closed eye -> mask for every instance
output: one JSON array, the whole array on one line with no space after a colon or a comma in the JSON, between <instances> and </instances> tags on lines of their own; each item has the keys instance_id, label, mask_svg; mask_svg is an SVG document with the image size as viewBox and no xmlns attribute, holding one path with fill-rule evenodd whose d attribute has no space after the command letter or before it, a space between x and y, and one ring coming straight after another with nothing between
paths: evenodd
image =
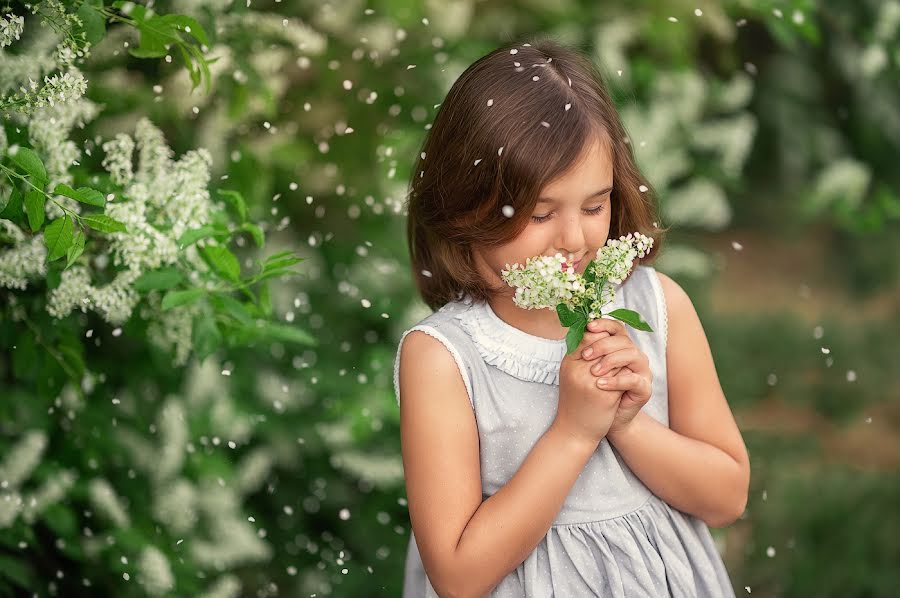
<instances>
[{"instance_id":1,"label":"closed eye","mask_svg":"<svg viewBox=\"0 0 900 598\"><path fill-rule=\"evenodd\" d=\"M601 213L605 204L601 204L595 208L583 210L588 214L591 215L597 215ZM552 212L551 213L543 216L531 216L532 221L539 223L547 221L551 218Z\"/></svg>"}]
</instances>

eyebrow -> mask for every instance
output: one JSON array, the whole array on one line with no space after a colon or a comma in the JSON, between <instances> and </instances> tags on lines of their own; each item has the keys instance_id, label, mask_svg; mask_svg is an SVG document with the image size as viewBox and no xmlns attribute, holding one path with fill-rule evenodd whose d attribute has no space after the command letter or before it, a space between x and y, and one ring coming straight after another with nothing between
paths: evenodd
<instances>
[{"instance_id":1,"label":"eyebrow","mask_svg":"<svg viewBox=\"0 0 900 598\"><path fill-rule=\"evenodd\" d=\"M591 199L598 196L604 195L612 190L612 186L608 187L593 193L585 197L584 201ZM554 198L540 197L537 202L539 204L544 203L548 203L552 204L559 203Z\"/></svg>"}]
</instances>

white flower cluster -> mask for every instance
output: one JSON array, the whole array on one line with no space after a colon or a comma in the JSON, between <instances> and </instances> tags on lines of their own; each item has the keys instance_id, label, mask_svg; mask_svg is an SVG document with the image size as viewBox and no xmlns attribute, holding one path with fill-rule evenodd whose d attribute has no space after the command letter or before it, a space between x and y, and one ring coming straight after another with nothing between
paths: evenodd
<instances>
[{"instance_id":1,"label":"white flower cluster","mask_svg":"<svg viewBox=\"0 0 900 598\"><path fill-rule=\"evenodd\" d=\"M132 157L135 144L130 136L123 133L118 133L114 139L104 143L102 147L106 154L102 161L102 166L110 173L112 181L118 185L125 186L129 184L133 178L132 161Z\"/></svg>"},{"instance_id":2,"label":"white flower cluster","mask_svg":"<svg viewBox=\"0 0 900 598\"><path fill-rule=\"evenodd\" d=\"M125 266L108 285L93 287L90 273L85 266L75 265L63 272L60 285L49 293L47 308L49 313L58 318L66 317L73 309L94 310L112 325L122 324L130 318L141 297L132 285L144 272L177 263L179 256L178 239L185 231L208 224L213 206L207 187L210 177L211 156L203 149L188 151L176 162L159 129L145 118L136 124L135 140L123 133L102 145L106 155L102 163L115 182L123 186L122 198L107 204L105 214L125 224L127 231L106 234L114 266ZM176 348L175 363L184 363L191 351L191 322L194 311L182 310L164 323L158 322L152 328L152 336L160 346ZM188 253L194 267L206 269L193 248ZM138 155L138 168L132 167L132 155L136 147Z\"/></svg>"},{"instance_id":3,"label":"white flower cluster","mask_svg":"<svg viewBox=\"0 0 900 598\"><path fill-rule=\"evenodd\" d=\"M558 253L553 256L536 256L528 258L524 267L519 264L513 264L500 272L504 281L511 286L517 287L514 299L514 304L527 309L535 309L544 308L555 309L558 303L571 304L573 299L580 295L585 289L583 281L572 266L568 265L565 257Z\"/></svg>"},{"instance_id":4,"label":"white flower cluster","mask_svg":"<svg viewBox=\"0 0 900 598\"><path fill-rule=\"evenodd\" d=\"M606 245L598 250L594 267L597 272L598 276L602 276L612 283L619 284L627 277L633 266L634 258L639 257L644 257L653 246L653 239L638 233L630 233L617 240L613 239L607 241Z\"/></svg>"},{"instance_id":5,"label":"white flower cluster","mask_svg":"<svg viewBox=\"0 0 900 598\"><path fill-rule=\"evenodd\" d=\"M173 366L178 367L186 364L192 349L192 334L194 318L200 313L200 307L196 304L181 306L167 310L165 318L154 318L154 309L159 309L161 302L161 297L153 302L153 309L148 305L148 309L142 311L142 317L149 322L147 330L148 339L156 346L162 350L171 353Z\"/></svg>"},{"instance_id":6,"label":"white flower cluster","mask_svg":"<svg viewBox=\"0 0 900 598\"><path fill-rule=\"evenodd\" d=\"M46 276L46 269L45 260L47 252L43 239L43 235L36 235L28 241L24 241L5 251L0 252L0 287L22 290L26 290L29 279ZM6 220L0 220L0 226L7 229L12 228L18 229L14 224Z\"/></svg>"},{"instance_id":7,"label":"white flower cluster","mask_svg":"<svg viewBox=\"0 0 900 598\"><path fill-rule=\"evenodd\" d=\"M216 580L216 581L205 593L198 596L197 598L237 598L241 592L242 586L237 576L230 574L226 574Z\"/></svg>"},{"instance_id":8,"label":"white flower cluster","mask_svg":"<svg viewBox=\"0 0 900 598\"><path fill-rule=\"evenodd\" d=\"M27 433L8 451L0 465L0 488L10 488L19 486L22 482L29 478L35 468L40 462L47 444L47 436L43 430L34 430Z\"/></svg>"},{"instance_id":9,"label":"white flower cluster","mask_svg":"<svg viewBox=\"0 0 900 598\"><path fill-rule=\"evenodd\" d=\"M47 436L43 430L34 430L25 434L8 453L0 464L0 529L10 527L20 515L28 524L32 523L47 507L60 501L74 484L76 477L72 472L65 470L55 472L44 480L36 490L24 496L19 491L19 487L30 478L36 466L40 463L47 445Z\"/></svg>"},{"instance_id":10,"label":"white flower cluster","mask_svg":"<svg viewBox=\"0 0 900 598\"><path fill-rule=\"evenodd\" d=\"M95 478L88 484L88 496L95 509L113 523L121 527L125 527L130 525L130 519L125 508L113 488L107 480L100 478Z\"/></svg>"},{"instance_id":11,"label":"white flower cluster","mask_svg":"<svg viewBox=\"0 0 900 598\"><path fill-rule=\"evenodd\" d=\"M119 325L127 321L140 298L139 294L131 287L140 274L138 270L130 269L119 273L112 282L104 286L96 287L92 285L89 273L84 266L75 265L62 272L60 285L49 293L46 310L54 317L63 318L76 308L80 308L83 313L90 309L98 313L110 324Z\"/></svg>"},{"instance_id":12,"label":"white flower cluster","mask_svg":"<svg viewBox=\"0 0 900 598\"><path fill-rule=\"evenodd\" d=\"M590 319L598 319L602 313L602 307L615 298L615 287L604 284L591 284L578 274L562 255L558 253L554 257L538 256L528 258L524 267L517 263L501 272L503 280L517 289L513 301L517 306L529 309L555 309L559 303L564 303L573 309L578 305L588 306ZM631 270L635 257L644 257L653 245L653 239L638 233L630 233L617 240L611 239L597 251L596 257L589 266L596 276L594 280L621 284Z\"/></svg>"},{"instance_id":13,"label":"white flower cluster","mask_svg":"<svg viewBox=\"0 0 900 598\"><path fill-rule=\"evenodd\" d=\"M71 67L68 72L44 77L44 85L39 90L37 81L30 80L30 91L23 87L19 88L22 93L0 98L0 109L7 110L13 108L25 114L30 114L42 107L73 101L83 96L86 90L87 81L77 68Z\"/></svg>"},{"instance_id":14,"label":"white flower cluster","mask_svg":"<svg viewBox=\"0 0 900 598\"><path fill-rule=\"evenodd\" d=\"M34 150L40 154L49 176L51 189L60 183L72 185L74 179L69 170L81 157L81 151L77 144L68 138L74 127L82 128L96 117L100 110L99 105L83 97L74 101L45 107L32 113L27 121L29 139ZM78 202L58 195L57 201L66 200L64 204L67 209L73 209L79 214ZM48 212L48 216L59 217L63 212L48 201L48 206L52 206L57 213Z\"/></svg>"},{"instance_id":15,"label":"white flower cluster","mask_svg":"<svg viewBox=\"0 0 900 598\"><path fill-rule=\"evenodd\" d=\"M141 551L136 564L138 575L138 582L150 596L159 596L166 595L174 588L175 582L169 561L161 551L154 546L147 546Z\"/></svg>"},{"instance_id":16,"label":"white flower cluster","mask_svg":"<svg viewBox=\"0 0 900 598\"><path fill-rule=\"evenodd\" d=\"M102 164L124 188L123 194L129 200L107 204L107 215L126 224L127 232L110 234L115 266L122 264L141 271L175 263L178 257L177 239L186 231L209 223L212 204L207 187L210 179L211 155L204 149L187 151L176 163L172 161L173 152L166 144L161 131L145 118L137 123L135 135L136 145L125 133L102 145L108 155ZM138 151L139 163L136 172L132 172L130 161L135 144Z\"/></svg>"},{"instance_id":17,"label":"white flower cluster","mask_svg":"<svg viewBox=\"0 0 900 598\"><path fill-rule=\"evenodd\" d=\"M10 45L15 41L19 40L24 27L24 18L10 13L9 16L0 16L0 49Z\"/></svg>"}]
</instances>

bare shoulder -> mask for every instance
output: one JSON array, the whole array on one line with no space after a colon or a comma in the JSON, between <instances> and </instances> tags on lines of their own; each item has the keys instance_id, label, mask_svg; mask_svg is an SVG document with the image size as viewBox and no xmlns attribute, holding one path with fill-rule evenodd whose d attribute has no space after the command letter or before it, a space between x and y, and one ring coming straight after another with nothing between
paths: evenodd
<instances>
[{"instance_id":1,"label":"bare shoulder","mask_svg":"<svg viewBox=\"0 0 900 598\"><path fill-rule=\"evenodd\" d=\"M477 424L462 375L450 350L438 339L420 330L414 330L407 335L401 347L399 368L401 448L411 524L425 569L436 588L444 586L453 570L452 563L457 544L469 520L481 504L482 492Z\"/></svg>"},{"instance_id":2,"label":"bare shoulder","mask_svg":"<svg viewBox=\"0 0 900 598\"><path fill-rule=\"evenodd\" d=\"M657 270L656 272L659 278L661 287L666 301L668 316L671 318L673 309L676 312L685 309L685 303L689 303L692 310L693 305L688 295L680 285L669 276Z\"/></svg>"}]
</instances>

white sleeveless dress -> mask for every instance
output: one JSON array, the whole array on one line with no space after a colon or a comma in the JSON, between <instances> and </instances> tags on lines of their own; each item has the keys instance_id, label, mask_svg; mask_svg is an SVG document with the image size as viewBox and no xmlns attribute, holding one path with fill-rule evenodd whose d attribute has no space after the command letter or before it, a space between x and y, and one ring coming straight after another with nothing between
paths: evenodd
<instances>
[{"instance_id":1,"label":"white sleeveless dress","mask_svg":"<svg viewBox=\"0 0 900 598\"><path fill-rule=\"evenodd\" d=\"M612 445L605 438L589 459L545 537L527 557L491 590L492 598L600 597L609 598L663 597L690 598L729 598L735 595L727 570L705 522L675 509L651 492L633 473ZM485 302L474 302L467 296L447 304L403 333L398 345L394 369L395 392L399 406L399 355L403 340L411 330L421 330L438 339L452 353L461 371L478 426L483 499L493 495L508 482L555 417L558 399L558 369L566 351L565 342L533 336L501 320ZM655 268L638 265L627 280L616 288L616 299L604 311L624 307L638 311L655 332L644 332L625 326L632 340L648 357L654 375L651 400L642 409L668 427L666 359L666 304ZM403 598L436 598L411 532L406 561Z\"/></svg>"}]
</instances>

